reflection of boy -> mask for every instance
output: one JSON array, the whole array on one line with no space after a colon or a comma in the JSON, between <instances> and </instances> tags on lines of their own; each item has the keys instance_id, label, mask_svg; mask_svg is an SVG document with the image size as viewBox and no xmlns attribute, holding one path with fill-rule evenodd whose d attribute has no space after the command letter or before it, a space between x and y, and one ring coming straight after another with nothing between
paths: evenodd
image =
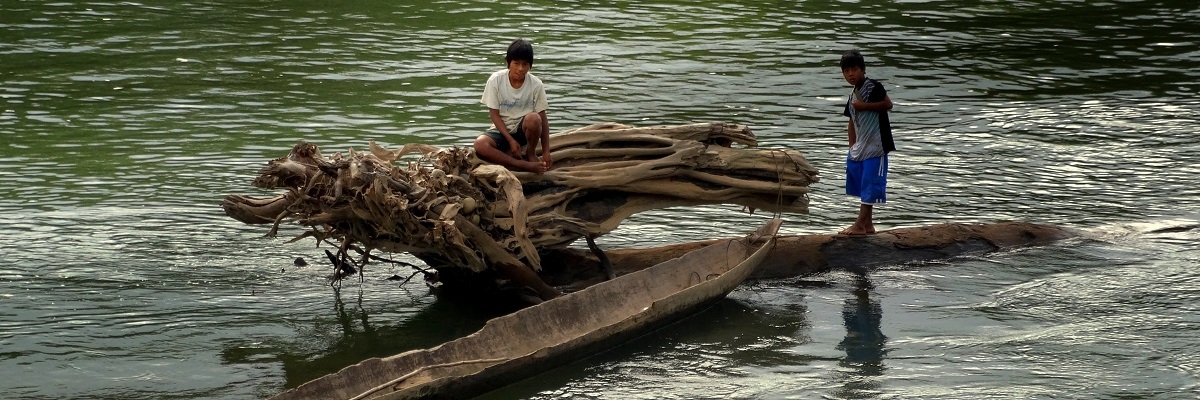
<instances>
[{"instance_id":1,"label":"reflection of boy","mask_svg":"<svg viewBox=\"0 0 1200 400\"><path fill-rule=\"evenodd\" d=\"M881 330L882 323L882 308L880 302L869 299L870 283L863 281L868 287L859 287L854 290L855 298L846 300L842 311L843 321L847 332L845 337L837 347L846 351L846 357L841 361L845 364L856 366L863 374L878 375L882 370L882 362L886 354L885 344L887 338Z\"/></svg>"},{"instance_id":2,"label":"reflection of boy","mask_svg":"<svg viewBox=\"0 0 1200 400\"><path fill-rule=\"evenodd\" d=\"M848 125L848 137L850 148L847 158L846 194L860 198L861 202L858 216L853 225L838 233L846 235L862 235L875 233L872 218L873 205L886 203L885 191L888 165L887 153L895 150L888 114L893 105L882 84L876 80L867 78L865 74L865 60L857 50L850 50L843 54L840 63L844 79L854 87L847 101L843 114L851 119Z\"/></svg>"},{"instance_id":3,"label":"reflection of boy","mask_svg":"<svg viewBox=\"0 0 1200 400\"><path fill-rule=\"evenodd\" d=\"M533 46L528 40L519 39L512 42L507 50L506 59L507 68L493 73L487 81L481 102L488 107L493 127L475 140L474 145L477 156L482 160L501 165L509 169L541 173L553 167L549 149L549 130L546 112L548 105L542 81L530 73L533 61ZM540 158L534 153L540 141L542 153ZM520 154L523 146L525 155Z\"/></svg>"}]
</instances>

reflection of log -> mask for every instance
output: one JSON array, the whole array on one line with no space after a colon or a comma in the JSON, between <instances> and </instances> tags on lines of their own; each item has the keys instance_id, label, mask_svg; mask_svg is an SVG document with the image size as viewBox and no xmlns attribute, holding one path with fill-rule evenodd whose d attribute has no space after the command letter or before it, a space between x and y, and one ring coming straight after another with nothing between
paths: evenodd
<instances>
[{"instance_id":1,"label":"reflection of log","mask_svg":"<svg viewBox=\"0 0 1200 400\"><path fill-rule=\"evenodd\" d=\"M817 273L831 269L845 269L860 270L880 265L948 258L966 254L981 253L1009 247L1044 244L1077 235L1075 231L1053 226L1028 223L1009 222L992 224L970 224L950 223L908 228L898 228L864 236L822 235L781 236L777 239L776 248L751 278L756 279L785 278ZM577 249L562 249L548 253L545 259L561 261L547 264L542 277L553 284L583 286L603 280L602 266L589 252ZM710 240L643 249L619 249L606 252L619 275L645 268L715 242Z\"/></svg>"},{"instance_id":2,"label":"reflection of log","mask_svg":"<svg viewBox=\"0 0 1200 400\"><path fill-rule=\"evenodd\" d=\"M737 125L712 123L638 128L615 124L594 125L554 134L550 142L555 168L541 175L510 171L498 166L481 164L469 148L440 149L415 143L394 151L371 144L369 152L351 152L325 158L313 144L299 143L288 156L270 162L253 183L258 187L288 190L283 194L263 200L236 195L227 196L222 205L228 216L250 224L273 223L271 235L282 222L294 222L311 229L302 235L336 243L343 254L350 249L408 252L439 268L462 267L478 273L490 268L548 298L557 294L531 272L541 270L540 251L565 247L580 237L602 235L616 228L627 217L640 211L677 206L727 203L775 211L806 212L808 185L817 181L816 172L797 151L736 148L732 145L753 146L757 143L747 127ZM422 154L404 166L393 165L408 153Z\"/></svg>"}]
</instances>

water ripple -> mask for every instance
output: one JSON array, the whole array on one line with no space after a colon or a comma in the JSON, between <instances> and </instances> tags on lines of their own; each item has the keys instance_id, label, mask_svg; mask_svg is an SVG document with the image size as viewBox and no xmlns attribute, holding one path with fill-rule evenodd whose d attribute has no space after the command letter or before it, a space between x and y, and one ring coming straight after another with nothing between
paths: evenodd
<instances>
[{"instance_id":1,"label":"water ripple","mask_svg":"<svg viewBox=\"0 0 1200 400\"><path fill-rule=\"evenodd\" d=\"M16 2L0 12L0 65L0 230L9 234L0 251L15 262L0 272L0 334L9 395L26 398L264 397L297 380L371 356L381 341L418 346L469 326L440 326L418 315L431 303L424 291L375 280L346 282L340 298L330 293L324 267L294 268L291 259L323 255L313 244L262 238L265 228L232 222L217 207L225 193L268 194L249 185L257 170L303 139L332 153L368 143L464 145L488 125L478 98L483 79L503 65L503 48L512 37L530 37L539 51L534 72L548 84L553 130L602 121L647 125L719 120L750 124L764 147L798 149L823 172L808 215L788 215L785 234L826 233L845 227L858 205L840 195L846 131L841 109L847 88L835 65L842 49L860 47L897 106L892 113L900 151L894 154L888 205L876 213L880 227L1025 219L1109 231L1062 247L918 265L899 265L874 273L870 298L880 306L887 358L878 363L843 362L849 275L830 274L817 286L765 284L693 322L630 350L553 375L550 388L530 383L507 397L835 397L839 398L970 397L1168 396L1171 391L1197 391L1193 334L1197 315L1196 232L1183 227L1196 211L1198 84L1185 78L1200 61L1200 42L1179 32L1193 32L1200 9L1182 0L1105 2L997 1L848 2L783 4L739 1L674 4L572 1L522 5L456 0L427 2L367 2L338 5L249 1L192 1L154 6L136 3ZM640 213L601 241L602 247L639 247L731 236L770 216L725 206ZM1121 228L1123 223L1173 220L1166 231Z\"/></svg>"}]
</instances>

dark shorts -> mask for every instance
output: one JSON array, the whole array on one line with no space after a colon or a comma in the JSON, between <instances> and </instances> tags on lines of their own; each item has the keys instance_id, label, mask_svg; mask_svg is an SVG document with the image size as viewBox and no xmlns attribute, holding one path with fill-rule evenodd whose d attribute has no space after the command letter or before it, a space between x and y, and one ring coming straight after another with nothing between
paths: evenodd
<instances>
[{"instance_id":1,"label":"dark shorts","mask_svg":"<svg viewBox=\"0 0 1200 400\"><path fill-rule=\"evenodd\" d=\"M859 161L847 160L846 194L859 197L862 204L886 204L886 195L885 190L886 186L888 165L887 156L883 156Z\"/></svg>"},{"instance_id":2,"label":"dark shorts","mask_svg":"<svg viewBox=\"0 0 1200 400\"><path fill-rule=\"evenodd\" d=\"M486 131L484 134L494 140L496 144L496 148L503 153L508 153L510 148L508 140L504 136L504 135L494 128L493 128ZM510 131L509 133L518 144L520 146L524 147L527 143L527 139L522 130L523 118L518 123L515 131Z\"/></svg>"}]
</instances>

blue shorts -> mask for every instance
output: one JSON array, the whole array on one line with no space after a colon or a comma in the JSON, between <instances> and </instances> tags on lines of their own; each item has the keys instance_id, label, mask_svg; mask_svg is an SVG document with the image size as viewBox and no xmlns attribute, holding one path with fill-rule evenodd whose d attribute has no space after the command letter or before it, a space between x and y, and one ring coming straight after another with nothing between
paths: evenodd
<instances>
[{"instance_id":1,"label":"blue shorts","mask_svg":"<svg viewBox=\"0 0 1200 400\"><path fill-rule=\"evenodd\" d=\"M847 158L846 165L846 194L859 197L862 204L886 204L886 195L885 190L887 178L888 163L887 155L858 161L853 161Z\"/></svg>"}]
</instances>

